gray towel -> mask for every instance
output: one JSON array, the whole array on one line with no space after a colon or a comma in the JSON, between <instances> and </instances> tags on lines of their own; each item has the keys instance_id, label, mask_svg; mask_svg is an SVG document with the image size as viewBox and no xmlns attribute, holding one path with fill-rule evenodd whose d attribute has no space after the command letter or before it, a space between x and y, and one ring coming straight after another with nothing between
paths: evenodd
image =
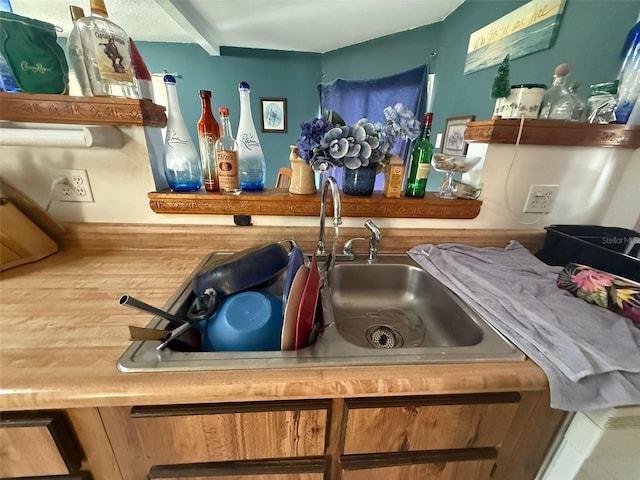
<instances>
[{"instance_id":1,"label":"gray towel","mask_svg":"<svg viewBox=\"0 0 640 480\"><path fill-rule=\"evenodd\" d=\"M426 270L457 294L542 368L546 373L550 383L551 407L571 411L586 410L636 404L640 404L640 330L628 319L602 308L587 303L556 287L557 276L563 268L549 266L540 261L519 243L513 241L505 248L479 248L458 244L420 245L413 248L407 253Z\"/></svg>"}]
</instances>

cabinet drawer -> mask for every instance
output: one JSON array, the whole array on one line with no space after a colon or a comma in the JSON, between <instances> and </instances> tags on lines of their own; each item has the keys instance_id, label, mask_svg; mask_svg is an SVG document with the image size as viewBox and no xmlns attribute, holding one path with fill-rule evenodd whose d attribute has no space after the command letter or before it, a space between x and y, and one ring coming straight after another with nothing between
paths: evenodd
<instances>
[{"instance_id":1,"label":"cabinet drawer","mask_svg":"<svg viewBox=\"0 0 640 480\"><path fill-rule=\"evenodd\" d=\"M123 470L147 475L151 466L237 460L316 456L324 454L326 441L328 401L284 401L280 402L256 402L210 405L186 405L99 409L117 457L130 465Z\"/></svg>"},{"instance_id":2,"label":"cabinet drawer","mask_svg":"<svg viewBox=\"0 0 640 480\"><path fill-rule=\"evenodd\" d=\"M438 452L432 451L409 453L382 454L343 456L341 460L341 480L414 480L418 479L439 480L489 480L496 461L497 452L495 448L484 448L482 449L462 449Z\"/></svg>"},{"instance_id":3,"label":"cabinet drawer","mask_svg":"<svg viewBox=\"0 0 640 480\"><path fill-rule=\"evenodd\" d=\"M322 457L299 459L277 459L258 461L247 461L225 462L206 464L157 466L152 468L149 474L149 480L167 479L172 480L323 480L328 466L327 459Z\"/></svg>"},{"instance_id":4,"label":"cabinet drawer","mask_svg":"<svg viewBox=\"0 0 640 480\"><path fill-rule=\"evenodd\" d=\"M13 412L0 414L0 478L11 478L41 476L68 475L78 472L82 458L67 420L61 412Z\"/></svg>"},{"instance_id":5,"label":"cabinet drawer","mask_svg":"<svg viewBox=\"0 0 640 480\"><path fill-rule=\"evenodd\" d=\"M495 462L491 460L472 460L467 461L425 464L419 464L400 466L392 466L361 470L342 471L342 480L414 480L418 479L439 480L488 480Z\"/></svg>"},{"instance_id":6,"label":"cabinet drawer","mask_svg":"<svg viewBox=\"0 0 640 480\"><path fill-rule=\"evenodd\" d=\"M520 396L516 393L479 395L459 395L386 399L346 400L347 411L346 428L343 451L345 454L448 449L497 446L501 444L516 413Z\"/></svg>"}]
</instances>

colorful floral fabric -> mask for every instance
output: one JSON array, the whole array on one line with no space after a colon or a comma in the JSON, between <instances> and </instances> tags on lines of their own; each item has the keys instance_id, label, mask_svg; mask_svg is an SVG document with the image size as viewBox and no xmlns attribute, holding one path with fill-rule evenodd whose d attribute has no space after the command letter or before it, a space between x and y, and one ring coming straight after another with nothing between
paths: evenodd
<instances>
[{"instance_id":1,"label":"colorful floral fabric","mask_svg":"<svg viewBox=\"0 0 640 480\"><path fill-rule=\"evenodd\" d=\"M588 302L610 310L632 320L636 326L640 327L640 283L597 270L585 265L571 263L564 268L558 277L557 286Z\"/></svg>"}]
</instances>

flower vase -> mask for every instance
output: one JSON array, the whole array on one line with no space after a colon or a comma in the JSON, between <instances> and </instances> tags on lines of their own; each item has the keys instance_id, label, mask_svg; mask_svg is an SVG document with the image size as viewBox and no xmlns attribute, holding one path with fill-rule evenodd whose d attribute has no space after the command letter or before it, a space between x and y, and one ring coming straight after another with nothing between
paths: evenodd
<instances>
[{"instance_id":1,"label":"flower vase","mask_svg":"<svg viewBox=\"0 0 640 480\"><path fill-rule=\"evenodd\" d=\"M353 196L371 196L373 192L377 173L377 164L371 164L365 167L361 167L354 169L343 168L343 182L342 187L345 194Z\"/></svg>"},{"instance_id":2,"label":"flower vase","mask_svg":"<svg viewBox=\"0 0 640 480\"><path fill-rule=\"evenodd\" d=\"M316 194L315 173L311 167L298 155L298 147L294 145L291 145L290 159L292 172L291 181L289 189L289 192L293 194Z\"/></svg>"}]
</instances>

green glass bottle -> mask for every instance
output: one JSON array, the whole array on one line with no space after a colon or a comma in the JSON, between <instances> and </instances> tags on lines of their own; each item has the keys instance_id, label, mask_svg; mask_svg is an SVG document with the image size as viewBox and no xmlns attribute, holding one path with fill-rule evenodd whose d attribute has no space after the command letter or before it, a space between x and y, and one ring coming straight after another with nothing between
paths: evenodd
<instances>
[{"instance_id":1,"label":"green glass bottle","mask_svg":"<svg viewBox=\"0 0 640 480\"><path fill-rule=\"evenodd\" d=\"M424 124L422 136L416 143L412 151L409 171L405 193L405 197L424 198L426 187L434 147L430 140L430 136L433 116L433 113L426 113L424 117Z\"/></svg>"}]
</instances>

